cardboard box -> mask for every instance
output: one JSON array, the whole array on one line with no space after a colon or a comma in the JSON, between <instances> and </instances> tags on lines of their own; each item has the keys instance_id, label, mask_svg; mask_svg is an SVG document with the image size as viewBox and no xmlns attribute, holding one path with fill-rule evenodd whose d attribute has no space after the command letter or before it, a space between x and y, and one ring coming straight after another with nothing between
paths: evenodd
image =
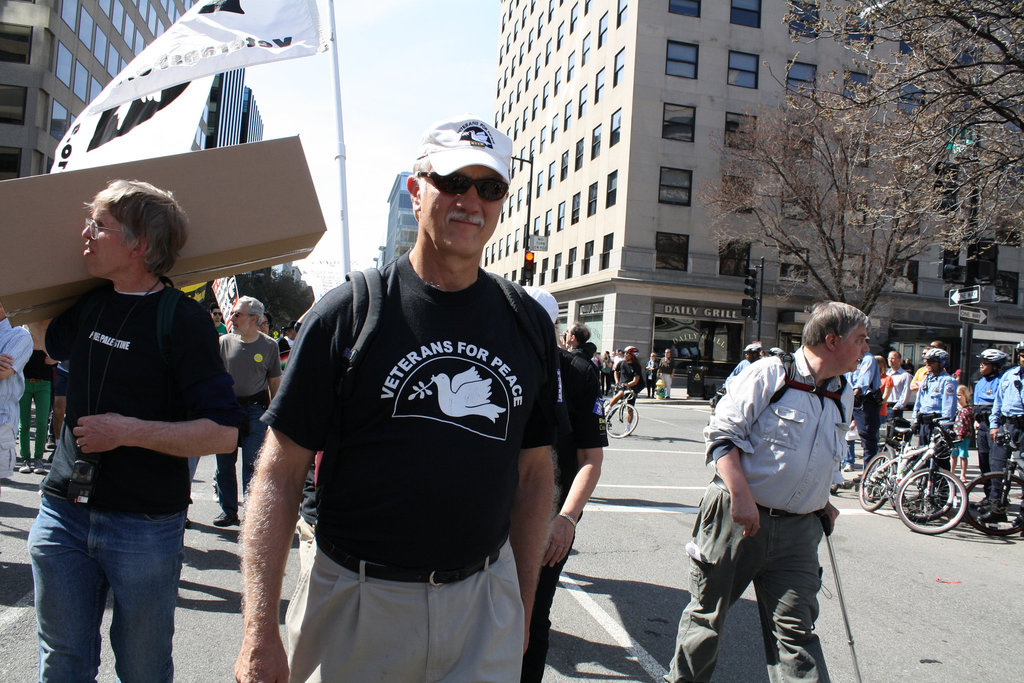
<instances>
[{"instance_id":1,"label":"cardboard box","mask_svg":"<svg viewBox=\"0 0 1024 683\"><path fill-rule=\"evenodd\" d=\"M82 294L102 282L87 274L83 256L84 241L81 235L88 212L84 205L114 179L144 180L173 193L189 215L189 238L173 270L168 274L178 287L305 258L327 229L298 137L292 137L61 173L0 181L0 235L4 236L0 257L0 299L14 325L52 317L67 308Z\"/></svg>"}]
</instances>

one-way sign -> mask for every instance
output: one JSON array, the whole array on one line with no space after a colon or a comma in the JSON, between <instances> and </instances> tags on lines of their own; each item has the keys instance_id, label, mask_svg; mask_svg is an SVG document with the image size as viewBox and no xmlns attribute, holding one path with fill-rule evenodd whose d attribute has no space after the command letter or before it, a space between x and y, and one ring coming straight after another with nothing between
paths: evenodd
<instances>
[{"instance_id":1,"label":"one-way sign","mask_svg":"<svg viewBox=\"0 0 1024 683\"><path fill-rule=\"evenodd\" d=\"M955 306L965 304L970 304L979 302L981 298L981 285L975 285L975 286L949 290L948 298L949 306Z\"/></svg>"},{"instance_id":2,"label":"one-way sign","mask_svg":"<svg viewBox=\"0 0 1024 683\"><path fill-rule=\"evenodd\" d=\"M959 311L959 320L962 322L968 322L978 324L987 324L989 313L987 309L969 306L960 306Z\"/></svg>"}]
</instances>

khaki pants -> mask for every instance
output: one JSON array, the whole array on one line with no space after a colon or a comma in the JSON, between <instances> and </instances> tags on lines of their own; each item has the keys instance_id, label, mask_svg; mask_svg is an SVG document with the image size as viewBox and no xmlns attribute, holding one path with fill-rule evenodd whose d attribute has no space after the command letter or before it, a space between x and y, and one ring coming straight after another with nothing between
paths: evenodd
<instances>
[{"instance_id":1,"label":"khaki pants","mask_svg":"<svg viewBox=\"0 0 1024 683\"><path fill-rule=\"evenodd\" d=\"M525 622L512 548L506 541L496 562L465 580L440 586L375 579L343 568L317 548L311 569L302 575L287 612L288 648L292 682L381 681L467 683L508 683L520 679Z\"/></svg>"}]
</instances>

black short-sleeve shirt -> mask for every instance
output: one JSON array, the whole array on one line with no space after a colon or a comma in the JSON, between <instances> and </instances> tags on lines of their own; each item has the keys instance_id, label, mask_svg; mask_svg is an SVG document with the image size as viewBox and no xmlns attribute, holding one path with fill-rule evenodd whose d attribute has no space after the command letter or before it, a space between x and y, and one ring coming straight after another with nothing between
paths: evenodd
<instances>
[{"instance_id":1,"label":"black short-sleeve shirt","mask_svg":"<svg viewBox=\"0 0 1024 683\"><path fill-rule=\"evenodd\" d=\"M386 292L380 328L355 370L353 399L343 405L339 451L325 454L316 485L321 489L316 533L361 559L399 567L442 569L457 568L482 558L501 544L509 530L509 515L518 481L519 449L552 444L554 437L554 413L545 409L557 400L553 331L549 355L539 358L496 282L482 270L475 284L458 292L444 292L421 281L404 256L386 271ZM352 286L347 283L322 298L305 317L278 392L263 420L303 447L315 451L325 447L336 412L336 396L344 349L352 341Z\"/></svg>"}]
</instances>

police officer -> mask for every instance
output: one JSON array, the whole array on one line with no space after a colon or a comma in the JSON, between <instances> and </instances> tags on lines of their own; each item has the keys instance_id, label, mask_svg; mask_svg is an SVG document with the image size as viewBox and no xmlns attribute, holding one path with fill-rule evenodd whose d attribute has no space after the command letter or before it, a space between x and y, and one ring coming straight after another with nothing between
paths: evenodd
<instances>
[{"instance_id":1,"label":"police officer","mask_svg":"<svg viewBox=\"0 0 1024 683\"><path fill-rule=\"evenodd\" d=\"M880 389L880 373L877 361L869 349L862 357L857 369L853 374L851 380L854 390L854 404L853 415L862 446L865 467L878 453L878 434L880 423L881 396Z\"/></svg>"},{"instance_id":2,"label":"police officer","mask_svg":"<svg viewBox=\"0 0 1024 683\"><path fill-rule=\"evenodd\" d=\"M755 341L745 347L743 351L744 357L737 365L727 378L724 385L727 388L731 381L736 377L747 367L761 358L763 353L763 344L759 341Z\"/></svg>"},{"instance_id":3,"label":"police officer","mask_svg":"<svg viewBox=\"0 0 1024 683\"><path fill-rule=\"evenodd\" d=\"M1008 370L1001 375L994 399L989 420L990 431L989 436L994 443L999 443L999 437L1012 443L1018 449L1024 436L1024 401L1022 401L1022 379L1024 379L1024 340L1015 347L1019 365L1012 370ZM994 449L990 450L989 463L992 471L1001 471L1005 465L1007 454L1005 448L1001 447L998 452ZM980 518L982 522L990 523L1006 521L1005 513L993 510ZM1001 491L1001 483L996 481L992 491L987 492L990 499L998 496Z\"/></svg>"},{"instance_id":4,"label":"police officer","mask_svg":"<svg viewBox=\"0 0 1024 683\"><path fill-rule=\"evenodd\" d=\"M957 407L956 393L957 389L957 382L945 369L944 364L948 361L949 355L945 350L937 348L927 348L922 355L929 369L921 381L913 412L913 421L919 425L919 443L923 445L927 444L931 436L933 426L931 422L936 416L943 422L953 423ZM947 456L940 464L948 470L949 461Z\"/></svg>"},{"instance_id":5,"label":"police officer","mask_svg":"<svg viewBox=\"0 0 1024 683\"><path fill-rule=\"evenodd\" d=\"M976 382L974 393L974 413L977 426L976 431L979 467L982 474L992 471L990 464L990 453L992 453L996 462L1005 463L1005 449L990 435L989 426L993 405L998 388L1003 367L1009 359L1009 355L998 349L990 348L979 353L981 378ZM991 499L992 490L990 486L986 493L986 498Z\"/></svg>"}]
</instances>

